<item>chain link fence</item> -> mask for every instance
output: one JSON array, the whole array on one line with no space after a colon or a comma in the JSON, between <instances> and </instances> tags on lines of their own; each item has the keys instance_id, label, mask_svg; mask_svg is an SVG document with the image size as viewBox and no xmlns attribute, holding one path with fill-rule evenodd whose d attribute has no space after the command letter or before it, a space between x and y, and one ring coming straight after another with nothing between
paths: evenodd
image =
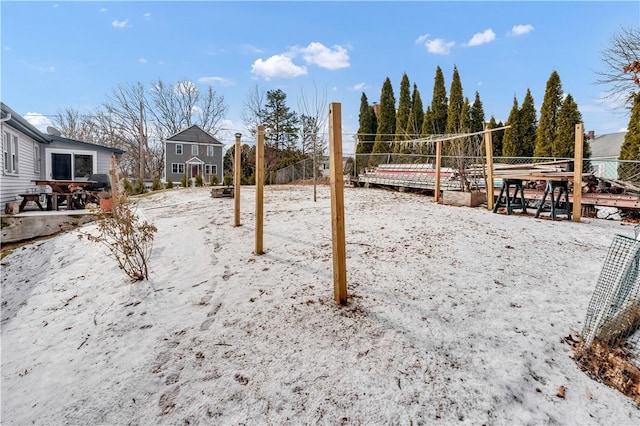
<instances>
[{"instance_id":1,"label":"chain link fence","mask_svg":"<svg viewBox=\"0 0 640 426\"><path fill-rule=\"evenodd\" d=\"M298 162L277 170L276 175L276 184L286 184L302 180L314 179L314 162L312 157ZM325 161L317 161L316 168L316 177L322 177L325 164Z\"/></svg>"}]
</instances>

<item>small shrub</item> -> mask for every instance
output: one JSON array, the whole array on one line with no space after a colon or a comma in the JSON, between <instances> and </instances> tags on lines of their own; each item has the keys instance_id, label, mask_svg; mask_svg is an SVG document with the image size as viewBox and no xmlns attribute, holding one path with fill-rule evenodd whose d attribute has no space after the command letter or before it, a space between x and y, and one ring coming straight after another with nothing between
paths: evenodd
<instances>
[{"instance_id":1,"label":"small shrub","mask_svg":"<svg viewBox=\"0 0 640 426\"><path fill-rule=\"evenodd\" d=\"M188 178L187 175L183 175L181 179L181 183L182 187L186 188L189 187L188 182L190 183Z\"/></svg>"},{"instance_id":2,"label":"small shrub","mask_svg":"<svg viewBox=\"0 0 640 426\"><path fill-rule=\"evenodd\" d=\"M199 173L195 178L195 186L198 187L202 187L203 185L203 178L201 174Z\"/></svg>"},{"instance_id":3,"label":"small shrub","mask_svg":"<svg viewBox=\"0 0 640 426\"><path fill-rule=\"evenodd\" d=\"M219 185L219 179L217 175L218 174L212 174L210 178L210 183L209 181L210 186L215 186Z\"/></svg>"},{"instance_id":4,"label":"small shrub","mask_svg":"<svg viewBox=\"0 0 640 426\"><path fill-rule=\"evenodd\" d=\"M228 186L233 185L234 177L232 173L230 172L226 172L224 175L224 185Z\"/></svg>"},{"instance_id":5,"label":"small shrub","mask_svg":"<svg viewBox=\"0 0 640 426\"><path fill-rule=\"evenodd\" d=\"M143 180L142 179L138 179L136 183L135 190L135 194L142 194L146 192L146 187Z\"/></svg>"},{"instance_id":6,"label":"small shrub","mask_svg":"<svg viewBox=\"0 0 640 426\"><path fill-rule=\"evenodd\" d=\"M158 175L155 175L152 182L151 190L153 191L157 191L163 189L163 186Z\"/></svg>"},{"instance_id":7,"label":"small shrub","mask_svg":"<svg viewBox=\"0 0 640 426\"><path fill-rule=\"evenodd\" d=\"M168 189L172 189L174 186L172 179L168 176L167 175L165 187Z\"/></svg>"},{"instance_id":8,"label":"small shrub","mask_svg":"<svg viewBox=\"0 0 640 426\"><path fill-rule=\"evenodd\" d=\"M116 261L119 267L131 278L133 282L147 280L149 276L148 267L148 261L150 257L153 245L154 235L158 230L155 226L145 221L141 223L135 212L135 207L126 194L118 194L114 199L113 208L111 214L98 210L94 212L98 218L97 224L98 230L97 235L82 231L78 234L79 239L86 238L90 241L102 244L107 247L111 255Z\"/></svg>"},{"instance_id":9,"label":"small shrub","mask_svg":"<svg viewBox=\"0 0 640 426\"><path fill-rule=\"evenodd\" d=\"M123 190L125 195L132 195L134 190L133 186L130 181L126 178L124 178L122 182L122 184Z\"/></svg>"}]
</instances>

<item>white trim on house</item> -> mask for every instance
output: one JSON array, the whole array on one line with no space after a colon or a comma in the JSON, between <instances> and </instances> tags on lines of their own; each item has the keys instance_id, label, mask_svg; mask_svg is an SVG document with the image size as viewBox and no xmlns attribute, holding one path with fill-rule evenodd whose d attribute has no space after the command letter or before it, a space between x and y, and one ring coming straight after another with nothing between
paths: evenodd
<instances>
[{"instance_id":1,"label":"white trim on house","mask_svg":"<svg viewBox=\"0 0 640 426\"><path fill-rule=\"evenodd\" d=\"M75 168L74 166L75 156L78 155L87 155L92 157L92 174L97 173L97 151L76 150L56 148L45 148L45 176L49 179L53 179L53 173L52 166L51 162L52 154L67 154L71 155L71 171L72 175L70 180L83 180L81 179L77 179L73 176Z\"/></svg>"}]
</instances>

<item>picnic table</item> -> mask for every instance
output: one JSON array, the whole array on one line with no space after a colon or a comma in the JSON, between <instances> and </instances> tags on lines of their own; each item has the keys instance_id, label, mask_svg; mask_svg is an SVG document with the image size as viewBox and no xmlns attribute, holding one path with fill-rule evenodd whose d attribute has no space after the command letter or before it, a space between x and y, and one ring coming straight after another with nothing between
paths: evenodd
<instances>
[{"instance_id":1,"label":"picnic table","mask_svg":"<svg viewBox=\"0 0 640 426\"><path fill-rule=\"evenodd\" d=\"M66 202L66 210L83 209L87 201L94 201L95 196L87 189L92 187L96 182L92 181L51 180L34 180L35 186L49 186L53 192L46 192L39 194L30 194L40 196L41 194L45 196L47 200L47 210L59 210L59 203ZM31 200L24 197L23 204ZM38 205L42 211L43 209L38 201ZM23 197L28 194L20 194ZM21 205L21 210L25 207Z\"/></svg>"}]
</instances>

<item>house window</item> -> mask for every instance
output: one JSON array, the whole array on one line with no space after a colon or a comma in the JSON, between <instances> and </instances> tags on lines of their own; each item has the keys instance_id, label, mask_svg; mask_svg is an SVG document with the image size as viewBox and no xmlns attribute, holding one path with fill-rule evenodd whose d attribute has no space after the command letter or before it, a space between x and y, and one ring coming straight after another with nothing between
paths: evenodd
<instances>
[{"instance_id":1,"label":"house window","mask_svg":"<svg viewBox=\"0 0 640 426\"><path fill-rule=\"evenodd\" d=\"M6 130L3 135L3 156L4 174L18 174L18 136L11 133Z\"/></svg>"},{"instance_id":2,"label":"house window","mask_svg":"<svg viewBox=\"0 0 640 426\"><path fill-rule=\"evenodd\" d=\"M183 153L183 145L181 144L176 144L175 149L176 155L182 155Z\"/></svg>"},{"instance_id":3,"label":"house window","mask_svg":"<svg viewBox=\"0 0 640 426\"><path fill-rule=\"evenodd\" d=\"M18 138L16 135L12 135L11 152L12 173L18 173Z\"/></svg>"},{"instance_id":4,"label":"house window","mask_svg":"<svg viewBox=\"0 0 640 426\"><path fill-rule=\"evenodd\" d=\"M196 156L200 154L199 153L198 145L192 145L191 150L191 155L192 155Z\"/></svg>"},{"instance_id":5,"label":"house window","mask_svg":"<svg viewBox=\"0 0 640 426\"><path fill-rule=\"evenodd\" d=\"M214 147L212 146L207 146L207 156L212 157L214 156Z\"/></svg>"},{"instance_id":6,"label":"house window","mask_svg":"<svg viewBox=\"0 0 640 426\"><path fill-rule=\"evenodd\" d=\"M184 163L172 163L172 173L175 174L184 174Z\"/></svg>"},{"instance_id":7,"label":"house window","mask_svg":"<svg viewBox=\"0 0 640 426\"><path fill-rule=\"evenodd\" d=\"M63 149L46 149L46 175L51 177L54 180L62 180L85 181L89 179L92 174L97 173L97 152L93 151L78 151Z\"/></svg>"},{"instance_id":8,"label":"house window","mask_svg":"<svg viewBox=\"0 0 640 426\"><path fill-rule=\"evenodd\" d=\"M217 174L217 165L211 164L205 164L205 173L206 175L210 175Z\"/></svg>"},{"instance_id":9,"label":"house window","mask_svg":"<svg viewBox=\"0 0 640 426\"><path fill-rule=\"evenodd\" d=\"M34 171L35 173L39 173L41 168L41 164L40 166L41 161L40 148L39 144L35 141L33 145L34 149Z\"/></svg>"}]
</instances>

